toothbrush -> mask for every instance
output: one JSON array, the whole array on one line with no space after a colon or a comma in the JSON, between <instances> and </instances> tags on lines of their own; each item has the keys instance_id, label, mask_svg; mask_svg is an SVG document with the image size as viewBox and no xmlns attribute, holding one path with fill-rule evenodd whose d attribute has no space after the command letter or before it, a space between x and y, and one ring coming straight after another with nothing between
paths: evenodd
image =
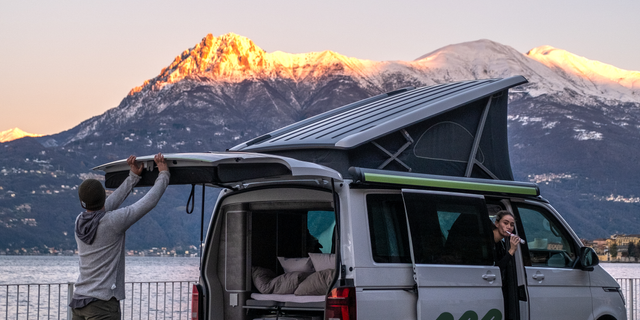
<instances>
[{"instance_id":1,"label":"toothbrush","mask_svg":"<svg viewBox=\"0 0 640 320\"><path fill-rule=\"evenodd\" d=\"M520 243L523 244L525 244L525 240L524 239L520 239ZM508 231L505 230L507 234L511 235L509 236L514 235Z\"/></svg>"}]
</instances>

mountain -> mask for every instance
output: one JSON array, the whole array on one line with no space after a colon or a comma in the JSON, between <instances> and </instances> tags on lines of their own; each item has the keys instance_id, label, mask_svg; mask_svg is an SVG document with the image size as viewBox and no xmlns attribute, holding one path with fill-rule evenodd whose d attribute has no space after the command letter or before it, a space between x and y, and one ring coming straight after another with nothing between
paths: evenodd
<instances>
[{"instance_id":1,"label":"mountain","mask_svg":"<svg viewBox=\"0 0 640 320\"><path fill-rule=\"evenodd\" d=\"M563 78L573 83L578 87L587 88L582 94L589 94L624 102L640 102L640 71L626 71L607 64L592 60L572 54L564 50L554 48L550 46L542 46L531 50L527 54L527 56L543 64L557 73Z\"/></svg>"},{"instance_id":2,"label":"mountain","mask_svg":"<svg viewBox=\"0 0 640 320\"><path fill-rule=\"evenodd\" d=\"M40 245L46 241L31 235L35 233L64 245L73 231L73 221L79 208L73 190L95 165L137 154L223 150L267 132L345 104L377 94L409 86L422 86L471 79L500 78L523 74L530 82L511 90L509 116L510 153L516 179L540 183L542 192L566 218L580 236L586 238L605 237L613 233L637 233L640 228L637 212L640 207L639 186L632 169L640 158L640 151L634 150L640 139L640 73L623 70L547 46L536 48L524 54L510 47L488 40L481 40L447 46L410 61L373 61L347 57L331 51L296 54L264 51L249 39L235 34L227 34L219 37L207 36L192 48L182 52L155 77L132 89L117 107L81 123L70 130L53 135L15 140L0 146L0 230L0 249L8 242L14 247L22 244ZM182 214L188 193L186 189L170 188L161 205L134 227L127 246L132 247L185 245L198 243L199 217ZM56 226L56 232L49 234L26 218Z\"/></svg>"},{"instance_id":3,"label":"mountain","mask_svg":"<svg viewBox=\"0 0 640 320\"><path fill-rule=\"evenodd\" d=\"M25 137L40 137L44 135L40 134L36 134L30 133L25 132L20 129L16 127L17 128L15 128L0 132L0 143L6 142L18 139Z\"/></svg>"}]
</instances>

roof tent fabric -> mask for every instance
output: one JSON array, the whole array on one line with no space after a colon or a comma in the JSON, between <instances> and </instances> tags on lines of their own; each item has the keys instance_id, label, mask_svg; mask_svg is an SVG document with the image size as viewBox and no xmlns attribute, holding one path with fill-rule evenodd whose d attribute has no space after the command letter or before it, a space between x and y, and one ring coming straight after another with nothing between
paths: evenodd
<instances>
[{"instance_id":1,"label":"roof tent fabric","mask_svg":"<svg viewBox=\"0 0 640 320\"><path fill-rule=\"evenodd\" d=\"M513 180L508 151L507 130L507 115L508 89L527 82L524 77L518 76L513 78L468 81L411 89L405 89L359 101L283 128L235 147L230 150L260 152L286 156L327 166L335 169L348 178L348 168L353 166L376 169L490 179Z\"/></svg>"}]
</instances>

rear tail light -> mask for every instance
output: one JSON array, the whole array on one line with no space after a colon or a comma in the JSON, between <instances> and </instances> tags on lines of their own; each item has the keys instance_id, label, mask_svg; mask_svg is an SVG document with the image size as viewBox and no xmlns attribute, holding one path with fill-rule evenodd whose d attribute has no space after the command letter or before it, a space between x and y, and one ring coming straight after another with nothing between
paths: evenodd
<instances>
[{"instance_id":1,"label":"rear tail light","mask_svg":"<svg viewBox=\"0 0 640 320\"><path fill-rule=\"evenodd\" d=\"M191 314L191 320L198 320L199 318L199 307L200 303L199 299L200 295L199 292L199 288L197 284L194 284L192 288L192 293Z\"/></svg>"},{"instance_id":2,"label":"rear tail light","mask_svg":"<svg viewBox=\"0 0 640 320\"><path fill-rule=\"evenodd\" d=\"M325 320L356 320L356 298L355 287L339 287L331 290L326 300Z\"/></svg>"}]
</instances>

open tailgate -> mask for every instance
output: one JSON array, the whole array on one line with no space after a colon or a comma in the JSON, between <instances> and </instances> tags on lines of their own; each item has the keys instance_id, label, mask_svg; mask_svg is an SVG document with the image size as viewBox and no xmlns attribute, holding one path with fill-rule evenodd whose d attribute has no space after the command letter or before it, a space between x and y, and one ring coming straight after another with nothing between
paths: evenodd
<instances>
[{"instance_id":1,"label":"open tailgate","mask_svg":"<svg viewBox=\"0 0 640 320\"><path fill-rule=\"evenodd\" d=\"M187 153L163 154L171 171L170 184L202 184L230 188L243 184L268 180L327 179L337 181L342 181L342 176L336 171L327 167L313 163L290 158L266 154L237 152L213 152L211 153ZM129 167L125 159L123 159L92 168L105 172L105 187L110 188L116 188L125 180L129 173ZM157 177L158 171L153 160L153 155L137 157L137 161L144 163L144 168L141 181L136 186L151 186Z\"/></svg>"}]
</instances>

